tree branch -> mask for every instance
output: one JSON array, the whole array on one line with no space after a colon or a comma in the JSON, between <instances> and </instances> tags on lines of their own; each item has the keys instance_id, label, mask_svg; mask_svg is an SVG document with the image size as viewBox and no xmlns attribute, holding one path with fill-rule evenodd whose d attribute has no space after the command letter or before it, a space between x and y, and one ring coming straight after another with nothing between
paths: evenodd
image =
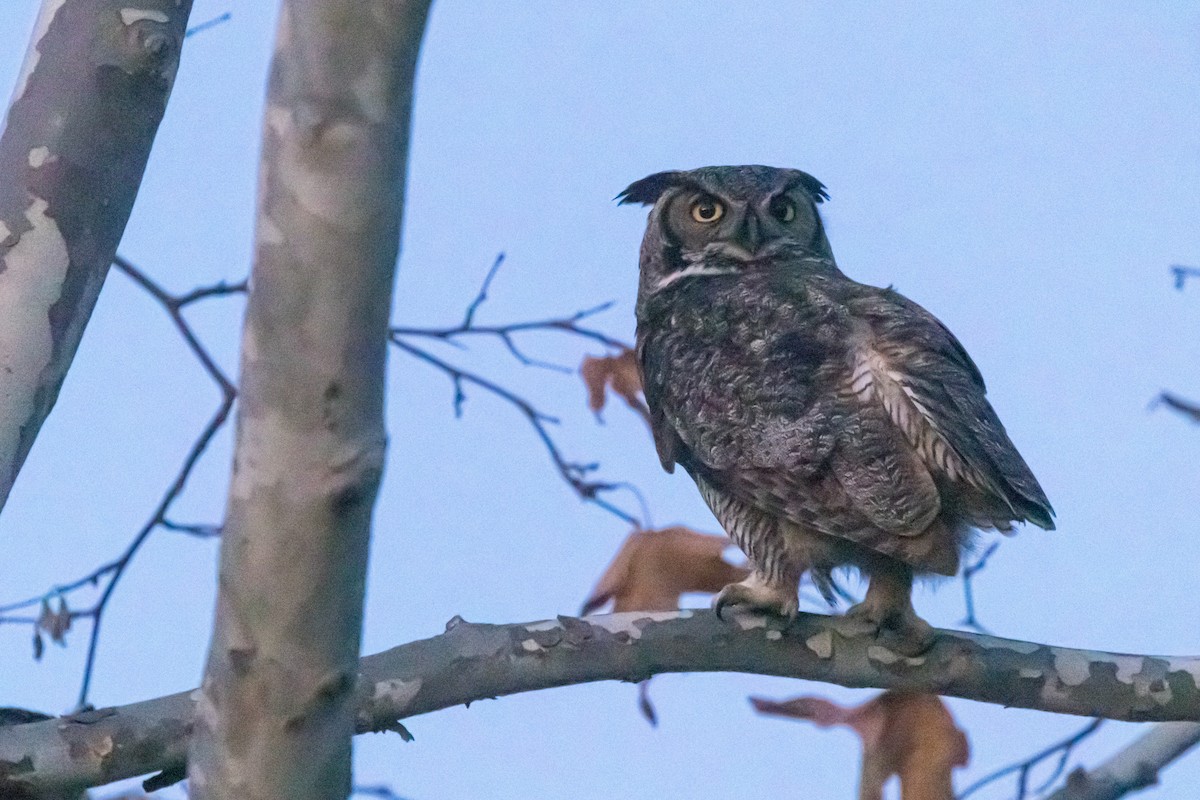
<instances>
[{"instance_id":1,"label":"tree branch","mask_svg":"<svg viewBox=\"0 0 1200 800\"><path fill-rule=\"evenodd\" d=\"M127 222L176 73L192 0L142 0L134 9L121 0L44 1L0 139L0 508L4 503L43 422L51 410L76 351Z\"/></svg>"},{"instance_id":2,"label":"tree branch","mask_svg":"<svg viewBox=\"0 0 1200 800\"><path fill-rule=\"evenodd\" d=\"M355 692L357 732L398 730L401 719L503 695L602 680L640 681L658 673L717 671L786 676L856 687L905 688L1023 708L1126 720L1200 720L1200 658L1129 655L1063 648L955 631L941 631L926 655L908 659L878 645L872 637L856 634L846 619L802 613L789 627L773 619L739 615L724 623L707 610L657 613L638 612L507 625L473 624L454 618L444 634L362 658ZM0 796L43 797L159 770L180 771L190 731L196 693L184 693L73 717L0 729Z\"/></svg>"},{"instance_id":3,"label":"tree branch","mask_svg":"<svg viewBox=\"0 0 1200 800\"><path fill-rule=\"evenodd\" d=\"M1064 786L1046 798L1046 800L1115 800L1127 794L1156 784L1160 770L1200 742L1200 724L1192 722L1166 722L1154 726L1142 736L1091 771L1078 768L1070 774Z\"/></svg>"}]
</instances>

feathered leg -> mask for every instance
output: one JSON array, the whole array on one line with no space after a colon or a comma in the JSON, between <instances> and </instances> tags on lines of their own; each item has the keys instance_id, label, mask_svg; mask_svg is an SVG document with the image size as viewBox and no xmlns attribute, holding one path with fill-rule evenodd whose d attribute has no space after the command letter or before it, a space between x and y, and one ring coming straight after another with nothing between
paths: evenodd
<instances>
[{"instance_id":1,"label":"feathered leg","mask_svg":"<svg viewBox=\"0 0 1200 800\"><path fill-rule=\"evenodd\" d=\"M804 569L790 554L777 520L721 492L702 479L696 479L701 494L731 539L750 560L754 571L743 581L725 586L714 599L714 608L719 617L727 606L743 606L753 610L766 612L790 619L798 613L798 583Z\"/></svg>"}]
</instances>

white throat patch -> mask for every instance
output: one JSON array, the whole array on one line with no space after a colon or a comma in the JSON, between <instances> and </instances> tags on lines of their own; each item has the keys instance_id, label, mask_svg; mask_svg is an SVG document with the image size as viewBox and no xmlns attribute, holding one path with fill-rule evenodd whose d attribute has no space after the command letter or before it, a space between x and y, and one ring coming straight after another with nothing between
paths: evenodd
<instances>
[{"instance_id":1,"label":"white throat patch","mask_svg":"<svg viewBox=\"0 0 1200 800\"><path fill-rule=\"evenodd\" d=\"M669 274L658 281L655 286L657 291L667 287L676 282L691 277L725 275L735 274L739 271L737 267L718 267L699 264L693 264L681 270Z\"/></svg>"}]
</instances>

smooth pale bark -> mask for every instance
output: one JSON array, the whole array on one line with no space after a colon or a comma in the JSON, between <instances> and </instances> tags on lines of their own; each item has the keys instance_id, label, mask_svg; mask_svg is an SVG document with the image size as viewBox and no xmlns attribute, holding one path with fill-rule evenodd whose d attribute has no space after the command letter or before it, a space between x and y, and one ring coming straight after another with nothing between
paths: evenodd
<instances>
[{"instance_id":1,"label":"smooth pale bark","mask_svg":"<svg viewBox=\"0 0 1200 800\"><path fill-rule=\"evenodd\" d=\"M10 104L0 142L0 504L2 508L36 436L54 404L78 346L130 214L178 66L191 0L44 0Z\"/></svg>"},{"instance_id":2,"label":"smooth pale bark","mask_svg":"<svg viewBox=\"0 0 1200 800\"><path fill-rule=\"evenodd\" d=\"M1160 770L1200 743L1200 723L1188 722L1164 722L1156 725L1128 746L1092 770L1075 769L1062 787L1045 800L1113 800L1157 784Z\"/></svg>"},{"instance_id":3,"label":"smooth pale bark","mask_svg":"<svg viewBox=\"0 0 1200 800\"><path fill-rule=\"evenodd\" d=\"M429 0L284 0L281 11L265 113L254 264L244 327L235 461L222 540L215 628L196 712L188 775L194 800L339 800L349 794L356 677L371 512L384 464L383 392L388 320L398 248L414 74Z\"/></svg>"},{"instance_id":4,"label":"smooth pale bark","mask_svg":"<svg viewBox=\"0 0 1200 800\"><path fill-rule=\"evenodd\" d=\"M450 707L511 694L602 680L637 682L659 673L724 671L784 676L856 687L905 688L1017 707L1126 720L1200 720L1200 657L1118 655L941 630L931 650L917 659L895 654L835 618L805 613L785 629L775 620L740 615L723 623L710 611L636 612L505 625L476 624L452 619L445 633L361 659L354 694L357 733L399 729L400 720ZM185 757L198 692L187 692L85 715L0 729L0 790L40 797L160 770L179 772Z\"/></svg>"}]
</instances>

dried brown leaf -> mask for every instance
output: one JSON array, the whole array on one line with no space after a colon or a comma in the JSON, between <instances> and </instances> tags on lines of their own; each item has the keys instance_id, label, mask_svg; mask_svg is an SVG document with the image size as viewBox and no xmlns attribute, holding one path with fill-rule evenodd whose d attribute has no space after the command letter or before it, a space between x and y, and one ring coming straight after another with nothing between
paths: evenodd
<instances>
[{"instance_id":1,"label":"dried brown leaf","mask_svg":"<svg viewBox=\"0 0 1200 800\"><path fill-rule=\"evenodd\" d=\"M760 713L809 720L822 727L845 725L855 730L863 741L863 751L859 793L860 800L882 800L884 783L893 775L899 775L903 800L954 800L951 769L967 765L969 757L969 743L940 698L930 694L887 691L858 707L844 707L819 697L802 697L782 702L752 697L751 702Z\"/></svg>"},{"instance_id":2,"label":"dried brown leaf","mask_svg":"<svg viewBox=\"0 0 1200 800\"><path fill-rule=\"evenodd\" d=\"M580 368L580 373L588 392L588 407L598 416L606 404L609 389L620 397L649 424L649 413L642 396L641 375L635 352L631 349L626 348L616 355L599 357L585 356Z\"/></svg>"},{"instance_id":3,"label":"dried brown leaf","mask_svg":"<svg viewBox=\"0 0 1200 800\"><path fill-rule=\"evenodd\" d=\"M677 609L683 592L716 592L728 584L743 579L749 573L746 568L732 565L723 559L722 554L731 544L726 536L699 533L681 525L655 530L636 530L628 537L584 604L582 614L591 613L611 601L614 612L631 611L667 611Z\"/></svg>"},{"instance_id":4,"label":"dried brown leaf","mask_svg":"<svg viewBox=\"0 0 1200 800\"><path fill-rule=\"evenodd\" d=\"M52 610L48 599L43 599L40 613L35 627L50 636L51 640L60 645L65 645L64 635L71 628L71 613L63 597L59 596L56 610Z\"/></svg>"}]
</instances>

